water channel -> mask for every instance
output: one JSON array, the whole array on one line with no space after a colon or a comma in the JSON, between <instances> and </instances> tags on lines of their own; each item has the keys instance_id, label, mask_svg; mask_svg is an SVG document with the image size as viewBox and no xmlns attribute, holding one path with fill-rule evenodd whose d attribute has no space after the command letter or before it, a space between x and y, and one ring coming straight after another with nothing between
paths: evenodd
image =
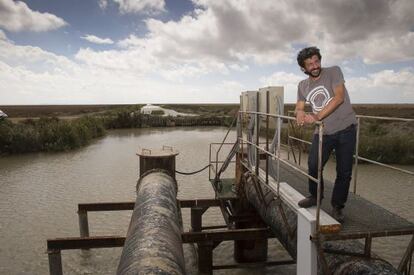
<instances>
[{"instance_id":1,"label":"water channel","mask_svg":"<svg viewBox=\"0 0 414 275\"><path fill-rule=\"evenodd\" d=\"M39 153L4 157L0 158L0 274L48 274L48 260L46 252L46 239L50 238L79 236L78 217L76 212L78 203L99 202L135 201L135 186L138 176L138 158L135 154L138 148L159 148L163 145L171 145L181 153L177 157L177 171L194 171L208 164L209 143L221 141L227 129L218 127L205 127L203 128L171 128L118 130L109 132L107 136L86 147L74 151L59 153ZM360 165L358 191L361 195L375 202L409 220L414 222L414 177L398 173L371 165ZM102 249L63 251L62 256L64 274L115 274L122 248L107 248ZM130 220L131 210L130 211L108 212L89 213L90 235L125 235ZM179 187L179 198L213 198L214 194L208 179L208 171L192 176L177 176ZM405 237L394 237L385 239L375 239L373 243L373 251L397 266L409 239ZM289 267L255 268L247 270L228 270L215 272L215 274L295 274L293 266ZM214 252L214 260L216 264L232 263L232 246L231 242L223 242ZM202 219L205 225L215 225L224 223L218 210L208 210ZM277 241L270 241L269 252L270 260L287 259L288 255L282 251ZM334 164L330 163L326 172L326 179L333 177ZM184 224L189 225L189 212L183 211ZM190 267L196 264L191 261L187 261ZM228 176L234 175L232 170ZM413 170L414 167L404 167Z\"/></svg>"}]
</instances>

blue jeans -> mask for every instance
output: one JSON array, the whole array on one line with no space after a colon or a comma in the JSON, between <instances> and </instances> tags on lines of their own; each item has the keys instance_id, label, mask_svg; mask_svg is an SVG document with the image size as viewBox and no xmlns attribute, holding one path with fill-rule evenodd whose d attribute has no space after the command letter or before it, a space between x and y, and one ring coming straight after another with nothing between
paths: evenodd
<instances>
[{"instance_id":1,"label":"blue jeans","mask_svg":"<svg viewBox=\"0 0 414 275\"><path fill-rule=\"evenodd\" d=\"M352 175L353 154L354 152L356 141L356 128L354 123L346 128L333 134L323 136L322 153L322 171L333 150L335 150L336 162L336 173L337 173L332 195L331 202L332 206L340 208L344 207L347 200L350 183ZM318 178L318 154L319 134L314 134L308 161L308 173L315 178ZM317 197L317 183L309 179L309 191L312 196ZM322 175L321 184L321 194L323 199L323 177Z\"/></svg>"}]
</instances>

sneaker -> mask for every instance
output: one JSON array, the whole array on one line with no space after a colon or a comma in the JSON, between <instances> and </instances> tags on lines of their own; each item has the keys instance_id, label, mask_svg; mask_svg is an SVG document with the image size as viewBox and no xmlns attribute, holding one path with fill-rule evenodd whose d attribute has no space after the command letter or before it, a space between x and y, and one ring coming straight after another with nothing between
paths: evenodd
<instances>
[{"instance_id":1,"label":"sneaker","mask_svg":"<svg viewBox=\"0 0 414 275\"><path fill-rule=\"evenodd\" d=\"M342 208L337 207L333 207L332 210L332 217L336 220L341 223L344 221L344 215L342 209Z\"/></svg>"},{"instance_id":2,"label":"sneaker","mask_svg":"<svg viewBox=\"0 0 414 275\"><path fill-rule=\"evenodd\" d=\"M307 208L317 205L317 200L316 198L312 196L309 196L304 199L303 199L298 202L298 206L302 208Z\"/></svg>"}]
</instances>

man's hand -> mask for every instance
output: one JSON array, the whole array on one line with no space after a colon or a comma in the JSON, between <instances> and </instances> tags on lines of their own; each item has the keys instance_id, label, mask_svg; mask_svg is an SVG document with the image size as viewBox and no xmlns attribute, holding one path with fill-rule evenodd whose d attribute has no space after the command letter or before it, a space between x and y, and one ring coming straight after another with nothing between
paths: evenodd
<instances>
[{"instance_id":1,"label":"man's hand","mask_svg":"<svg viewBox=\"0 0 414 275\"><path fill-rule=\"evenodd\" d=\"M305 102L300 100L298 102L297 100L295 111L296 117L296 121L297 125L301 126L305 123L304 118L305 120L305 114L304 110L305 106Z\"/></svg>"},{"instance_id":2,"label":"man's hand","mask_svg":"<svg viewBox=\"0 0 414 275\"><path fill-rule=\"evenodd\" d=\"M297 125L302 126L304 125L305 121L305 112L301 110L299 111L297 111L296 114L296 121Z\"/></svg>"},{"instance_id":3,"label":"man's hand","mask_svg":"<svg viewBox=\"0 0 414 275\"><path fill-rule=\"evenodd\" d=\"M304 122L307 124L312 124L319 120L318 116L315 114L306 114L304 118Z\"/></svg>"}]
</instances>

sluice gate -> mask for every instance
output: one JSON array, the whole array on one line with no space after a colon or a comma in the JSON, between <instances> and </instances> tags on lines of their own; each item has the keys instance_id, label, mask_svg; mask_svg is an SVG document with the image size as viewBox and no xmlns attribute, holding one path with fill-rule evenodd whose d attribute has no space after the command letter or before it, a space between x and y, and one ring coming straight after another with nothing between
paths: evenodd
<instances>
[{"instance_id":1,"label":"sluice gate","mask_svg":"<svg viewBox=\"0 0 414 275\"><path fill-rule=\"evenodd\" d=\"M226 142L227 135L219 145L219 149L212 153L214 146L210 146L209 178L215 193L215 198L182 200L176 199L177 187L175 180L175 157L178 153L166 146L160 151L143 149L140 153L140 178L137 188L136 202L94 203L80 204L78 211L81 236L77 238L55 239L48 240L50 274L62 274L60 250L124 246L117 274L189 274L184 265L183 244L195 244L197 254L198 274L211 274L218 269L230 269L259 266L287 265L296 264L296 275L335 274L411 274L411 264L414 245L414 224L354 194L350 194L345 223L341 224L328 215L327 204L331 192L328 181L325 185L325 199L315 207L304 209L298 208L297 203L306 193L306 185L309 175L303 171L299 164L283 157L281 152L283 147L293 154L292 143L300 139L288 135L288 145L283 145L280 138L282 129L288 127L294 118L283 115L283 89L268 87L255 92L244 93L241 98L241 109L237 118L237 138L235 142ZM115 211L134 210L126 238L122 236L89 236L87 211ZM398 267L394 267L371 252L372 238L407 234L411 239ZM218 265L213 261L214 249L223 241L234 241L234 264ZM268 261L268 239L276 237L292 258L275 261ZM211 207L220 208L225 224L206 226L203 222L203 214ZM182 208L190 208L190 228L189 232L183 232L181 214ZM230 163L235 166L235 175L224 178L226 168ZM225 160L220 159L220 150L227 145L232 147ZM151 169L162 169L166 172Z\"/></svg>"}]
</instances>

